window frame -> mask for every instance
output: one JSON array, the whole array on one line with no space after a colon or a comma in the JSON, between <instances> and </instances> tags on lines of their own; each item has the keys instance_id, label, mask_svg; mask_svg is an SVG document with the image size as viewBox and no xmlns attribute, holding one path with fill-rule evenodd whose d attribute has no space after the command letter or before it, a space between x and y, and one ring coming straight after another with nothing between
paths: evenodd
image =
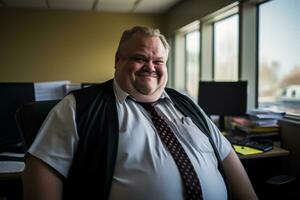
<instances>
[{"instance_id":1,"label":"window frame","mask_svg":"<svg viewBox=\"0 0 300 200\"><path fill-rule=\"evenodd\" d=\"M240 41L239 36L240 38L239 27L239 20L240 16L238 11L233 11L237 8L232 8L233 10L229 12L227 11L229 13L225 15L223 14L224 17L220 18L218 18L212 22L212 35L213 33L212 39L213 37L212 44L212 52L213 50L212 57L212 80L215 80L215 71L216 67L215 58L215 46L216 34L215 27L216 23L223 21L236 15L238 18L238 38L237 45L238 43L237 52L238 50L237 57L237 80L229 80L232 81L239 81L241 72L240 74L241 69L240 64L240 58L239 54L240 48Z\"/></svg>"},{"instance_id":2,"label":"window frame","mask_svg":"<svg viewBox=\"0 0 300 200\"><path fill-rule=\"evenodd\" d=\"M214 48L215 44L214 34L215 36L214 29L214 24L219 21L223 20L237 14L240 19L239 12L238 2L236 2L218 11L200 19L201 27L201 45L200 49L205 49L208 51L201 51L200 59L201 63L200 62L201 70L201 75L200 80L206 80L208 81L215 80L214 74L215 70L214 56ZM239 57L240 51L240 30L237 31L239 31L238 50L238 80L240 80L240 70L241 72L240 65ZM239 19L239 23L240 25L240 21Z\"/></svg>"},{"instance_id":3,"label":"window frame","mask_svg":"<svg viewBox=\"0 0 300 200\"><path fill-rule=\"evenodd\" d=\"M260 32L259 27L260 20L259 9L260 6L274 0L250 0L250 2L255 2L256 10L256 18L257 36L256 41L257 45L256 52L256 88L255 107L255 108L259 108L259 79L260 73L259 75L260 62L259 64L260 60L259 38L260 37L259 32ZM287 118L295 120L300 121L300 113L294 113L286 112L286 114L284 118Z\"/></svg>"},{"instance_id":4,"label":"window frame","mask_svg":"<svg viewBox=\"0 0 300 200\"><path fill-rule=\"evenodd\" d=\"M248 88L247 109L258 108L258 100L259 52L259 14L258 9L259 5L270 1L272 0L248 0L242 1L235 2L213 13L199 19L200 27L200 52L199 73L200 75L199 80L204 81L210 81L214 80L214 53L213 45L214 47L213 30L213 23L230 16L237 14L239 15L239 29L238 34L239 38L238 45L238 80L244 80L248 81ZM182 87L177 87L179 81L175 75L180 76L175 69L174 83L173 88L184 90L184 84L181 84ZM174 54L175 65L181 65L181 69L184 64L181 57L181 63L177 63L177 58L178 54ZM290 116L288 112L284 117L297 118L300 122L300 117L294 115ZM176 36L182 34L181 29L176 32ZM177 46L176 44L177 52L179 48L183 49L183 46ZM184 57L185 52L178 56Z\"/></svg>"},{"instance_id":5,"label":"window frame","mask_svg":"<svg viewBox=\"0 0 300 200\"><path fill-rule=\"evenodd\" d=\"M172 87L173 87L186 94L189 95L187 89L187 62L186 41L186 34L193 32L198 30L200 32L200 36L201 36L201 32L199 19L183 27L176 32L175 35L174 50L175 48L174 55L174 68L173 66L174 79ZM200 81L200 58L201 46L199 46L199 72L198 76ZM201 45L201 38L199 38L199 41ZM184 66L183 68L181 67Z\"/></svg>"},{"instance_id":6,"label":"window frame","mask_svg":"<svg viewBox=\"0 0 300 200\"><path fill-rule=\"evenodd\" d=\"M200 82L200 65L201 59L200 61L201 44L201 37L200 26L201 25L197 24L195 25L187 31L184 32L184 48L185 52L184 59L184 89L191 97L191 95L188 90L188 60L187 43L187 35L194 32L198 31L199 33L199 46L198 63L198 78ZM197 98L196 96L195 98ZM198 91L197 92L198 94Z\"/></svg>"}]
</instances>

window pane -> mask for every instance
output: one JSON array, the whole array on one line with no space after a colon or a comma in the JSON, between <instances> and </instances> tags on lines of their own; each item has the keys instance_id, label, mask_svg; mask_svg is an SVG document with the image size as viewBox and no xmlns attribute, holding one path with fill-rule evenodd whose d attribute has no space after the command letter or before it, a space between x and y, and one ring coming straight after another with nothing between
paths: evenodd
<instances>
[{"instance_id":1,"label":"window pane","mask_svg":"<svg viewBox=\"0 0 300 200\"><path fill-rule=\"evenodd\" d=\"M185 38L186 46L186 88L189 94L196 99L197 99L198 90L199 74L199 60L200 40L200 32L198 31L192 31L194 32L187 33Z\"/></svg>"},{"instance_id":2,"label":"window pane","mask_svg":"<svg viewBox=\"0 0 300 200\"><path fill-rule=\"evenodd\" d=\"M238 19L239 21L238 15L233 15L233 16L217 22L214 25L214 80L221 81L233 81L238 80Z\"/></svg>"},{"instance_id":3,"label":"window pane","mask_svg":"<svg viewBox=\"0 0 300 200\"><path fill-rule=\"evenodd\" d=\"M273 0L259 6L259 80L258 84L259 94L258 102L260 107L267 107L292 113L296 113L300 114L300 43L300 11L300 0Z\"/></svg>"}]
</instances>

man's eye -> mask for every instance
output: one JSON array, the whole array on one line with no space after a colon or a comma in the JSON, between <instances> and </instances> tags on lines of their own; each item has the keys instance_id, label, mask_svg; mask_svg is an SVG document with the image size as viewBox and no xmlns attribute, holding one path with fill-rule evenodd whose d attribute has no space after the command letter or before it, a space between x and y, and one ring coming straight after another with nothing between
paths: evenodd
<instances>
[{"instance_id":1,"label":"man's eye","mask_svg":"<svg viewBox=\"0 0 300 200\"><path fill-rule=\"evenodd\" d=\"M161 60L154 61L154 64L159 65L163 65L164 63L164 61L162 60Z\"/></svg>"},{"instance_id":2,"label":"man's eye","mask_svg":"<svg viewBox=\"0 0 300 200\"><path fill-rule=\"evenodd\" d=\"M141 57L130 57L131 60L135 62L145 62L145 59Z\"/></svg>"}]
</instances>

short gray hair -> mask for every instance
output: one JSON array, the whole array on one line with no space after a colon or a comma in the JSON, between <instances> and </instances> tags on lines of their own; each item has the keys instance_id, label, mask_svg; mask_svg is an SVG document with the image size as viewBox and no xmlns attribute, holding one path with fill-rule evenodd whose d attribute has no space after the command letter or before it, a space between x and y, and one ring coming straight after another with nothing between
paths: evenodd
<instances>
[{"instance_id":1,"label":"short gray hair","mask_svg":"<svg viewBox=\"0 0 300 200\"><path fill-rule=\"evenodd\" d=\"M167 53L168 54L170 47L164 35L161 34L159 29L154 29L149 27L139 26L135 26L132 28L124 31L121 37L117 51L118 52L119 52L125 43L136 33L140 33L147 36L159 37Z\"/></svg>"}]
</instances>

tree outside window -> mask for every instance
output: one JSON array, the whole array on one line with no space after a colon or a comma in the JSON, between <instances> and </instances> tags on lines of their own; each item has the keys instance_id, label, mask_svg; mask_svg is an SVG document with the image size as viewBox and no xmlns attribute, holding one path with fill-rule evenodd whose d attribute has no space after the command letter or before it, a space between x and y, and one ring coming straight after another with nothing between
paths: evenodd
<instances>
[{"instance_id":1,"label":"tree outside window","mask_svg":"<svg viewBox=\"0 0 300 200\"><path fill-rule=\"evenodd\" d=\"M300 58L299 54L300 50L300 22L299 20L300 14L299 10L300 6L300 1L296 0L274 0L261 4L259 7L259 69L258 90L259 88L258 102L260 108L270 108L300 115Z\"/></svg>"}]
</instances>

